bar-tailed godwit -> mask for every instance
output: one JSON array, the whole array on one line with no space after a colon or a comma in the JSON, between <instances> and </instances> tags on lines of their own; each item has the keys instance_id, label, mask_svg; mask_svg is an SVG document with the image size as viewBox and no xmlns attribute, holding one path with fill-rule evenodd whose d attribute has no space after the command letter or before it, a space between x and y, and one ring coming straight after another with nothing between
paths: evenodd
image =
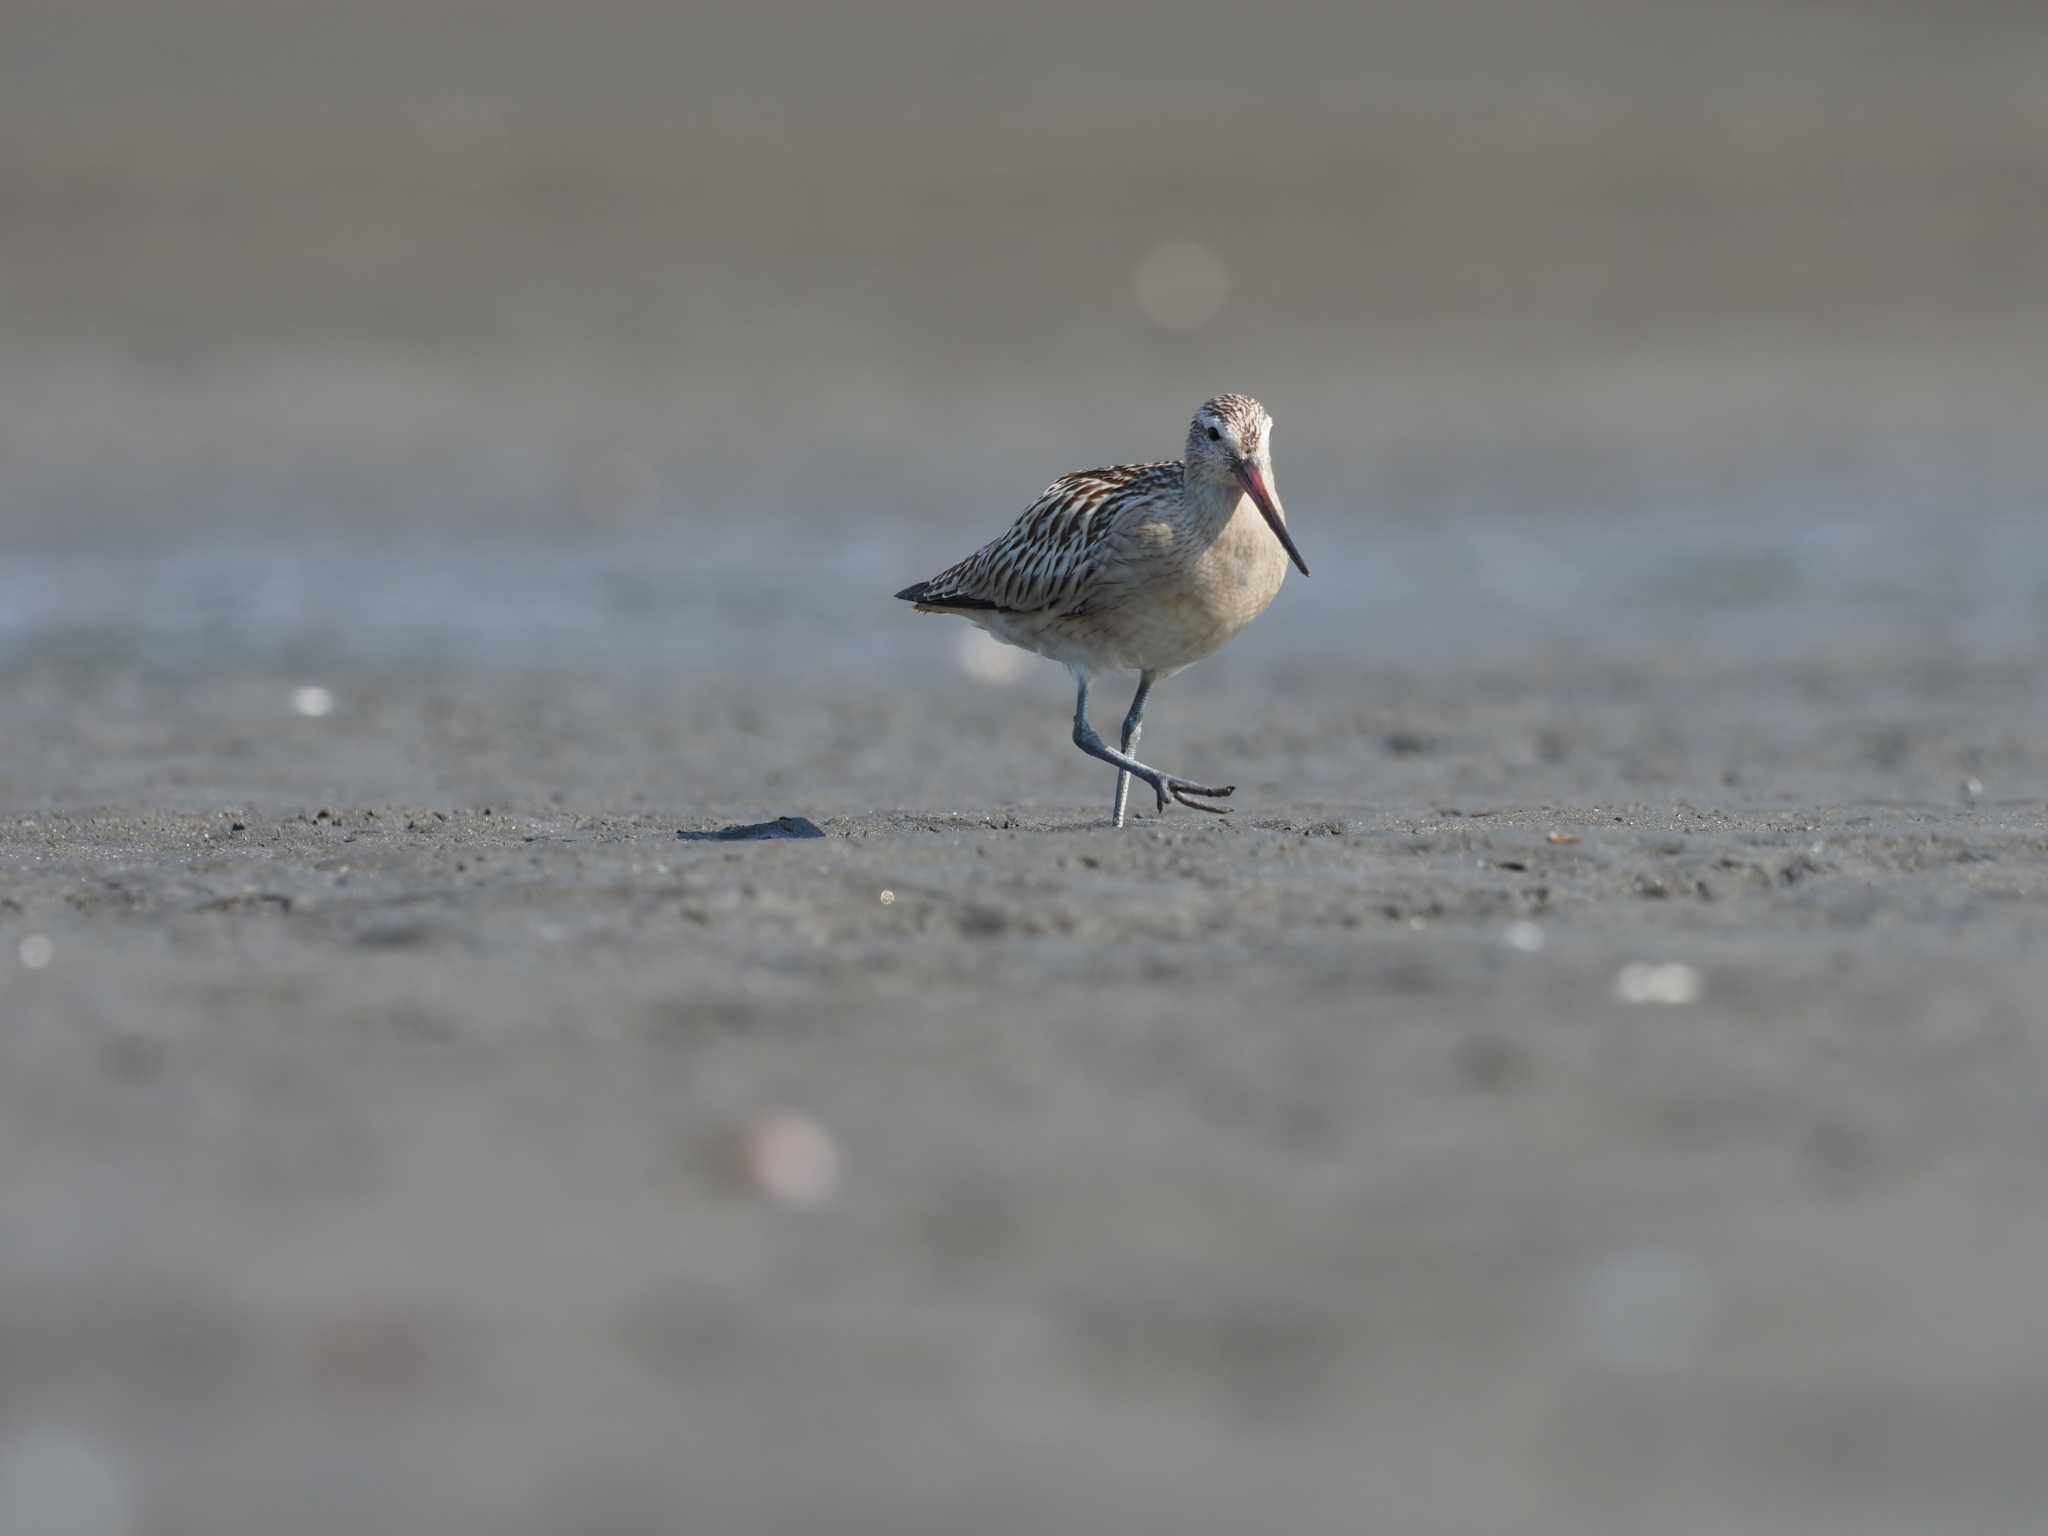
<instances>
[{"instance_id":1,"label":"bar-tailed godwit","mask_svg":"<svg viewBox=\"0 0 2048 1536\"><path fill-rule=\"evenodd\" d=\"M1282 586L1288 561L1308 575L1273 488L1270 415L1248 395L1223 394L1202 405L1188 431L1184 459L1068 473L1049 486L1004 535L938 575L895 594L921 611L959 614L1002 641L1066 664L1078 685L1072 740L1081 750L1118 768L1112 823L1123 826L1130 777L1135 776L1153 788L1161 812L1170 800L1220 814L1228 808L1201 803L1233 794L1234 786L1207 787L1148 766L1132 755L1139 742L1144 707L1153 685L1216 650L1268 607ZM1095 674L1135 670L1139 682L1123 725L1121 751L1104 744L1087 718L1089 687Z\"/></svg>"}]
</instances>

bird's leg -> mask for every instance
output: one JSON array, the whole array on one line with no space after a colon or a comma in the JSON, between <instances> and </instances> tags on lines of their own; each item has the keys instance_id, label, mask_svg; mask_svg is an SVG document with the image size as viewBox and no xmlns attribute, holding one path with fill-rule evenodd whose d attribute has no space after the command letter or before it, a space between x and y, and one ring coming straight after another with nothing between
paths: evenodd
<instances>
[{"instance_id":1,"label":"bird's leg","mask_svg":"<svg viewBox=\"0 0 2048 1536\"><path fill-rule=\"evenodd\" d=\"M1234 786L1214 787L1200 786L1149 767L1131 756L1108 747L1094 730L1087 717L1088 681L1085 675L1077 675L1077 699L1073 735L1074 742L1081 750L1146 782L1156 793L1158 810L1163 812L1170 797L1183 805L1217 814L1226 814L1228 808L1201 804L1189 795L1220 799L1234 792Z\"/></svg>"},{"instance_id":2,"label":"bird's leg","mask_svg":"<svg viewBox=\"0 0 2048 1536\"><path fill-rule=\"evenodd\" d=\"M1141 672L1139 683L1123 724L1120 747L1123 754L1130 755L1138 744L1142 729L1142 712L1156 675L1148 670ZM1125 823L1130 771L1119 767L1113 803L1113 826L1120 829Z\"/></svg>"}]
</instances>

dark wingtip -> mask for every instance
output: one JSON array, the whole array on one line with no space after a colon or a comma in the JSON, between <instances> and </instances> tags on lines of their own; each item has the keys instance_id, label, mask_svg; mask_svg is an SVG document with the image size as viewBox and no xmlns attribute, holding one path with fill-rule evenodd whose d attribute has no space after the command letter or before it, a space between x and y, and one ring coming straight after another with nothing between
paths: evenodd
<instances>
[{"instance_id":1,"label":"dark wingtip","mask_svg":"<svg viewBox=\"0 0 2048 1536\"><path fill-rule=\"evenodd\" d=\"M1007 612L1012 611L991 600L942 590L935 590L931 581L925 581L904 589L895 595L898 599L927 606L933 609Z\"/></svg>"}]
</instances>

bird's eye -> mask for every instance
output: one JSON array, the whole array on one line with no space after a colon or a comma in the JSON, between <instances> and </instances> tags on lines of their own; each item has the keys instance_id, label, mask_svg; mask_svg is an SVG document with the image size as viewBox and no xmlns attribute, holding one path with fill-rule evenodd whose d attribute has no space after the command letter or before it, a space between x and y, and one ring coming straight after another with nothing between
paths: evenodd
<instances>
[{"instance_id":1,"label":"bird's eye","mask_svg":"<svg viewBox=\"0 0 2048 1536\"><path fill-rule=\"evenodd\" d=\"M1208 428L1207 432L1208 438L1212 441L1220 441L1220 433L1218 429L1212 426Z\"/></svg>"}]
</instances>

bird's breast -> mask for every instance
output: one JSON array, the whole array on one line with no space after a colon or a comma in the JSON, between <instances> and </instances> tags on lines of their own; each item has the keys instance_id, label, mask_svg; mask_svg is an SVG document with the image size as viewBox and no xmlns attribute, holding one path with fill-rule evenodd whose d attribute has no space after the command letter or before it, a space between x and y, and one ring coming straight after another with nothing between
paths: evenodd
<instances>
[{"instance_id":1,"label":"bird's breast","mask_svg":"<svg viewBox=\"0 0 2048 1536\"><path fill-rule=\"evenodd\" d=\"M1241 498L1220 534L1196 555L1191 568L1192 585L1198 590L1202 601L1234 633L1262 613L1278 595L1289 565L1285 551L1250 498Z\"/></svg>"},{"instance_id":2,"label":"bird's breast","mask_svg":"<svg viewBox=\"0 0 2048 1536\"><path fill-rule=\"evenodd\" d=\"M1245 498L1213 533L1177 520L1162 520L1135 527L1129 548L1128 585L1119 595L1114 621L1127 665L1166 668L1185 666L1219 648L1266 609L1280 590L1287 568L1287 557L1254 505Z\"/></svg>"}]
</instances>

